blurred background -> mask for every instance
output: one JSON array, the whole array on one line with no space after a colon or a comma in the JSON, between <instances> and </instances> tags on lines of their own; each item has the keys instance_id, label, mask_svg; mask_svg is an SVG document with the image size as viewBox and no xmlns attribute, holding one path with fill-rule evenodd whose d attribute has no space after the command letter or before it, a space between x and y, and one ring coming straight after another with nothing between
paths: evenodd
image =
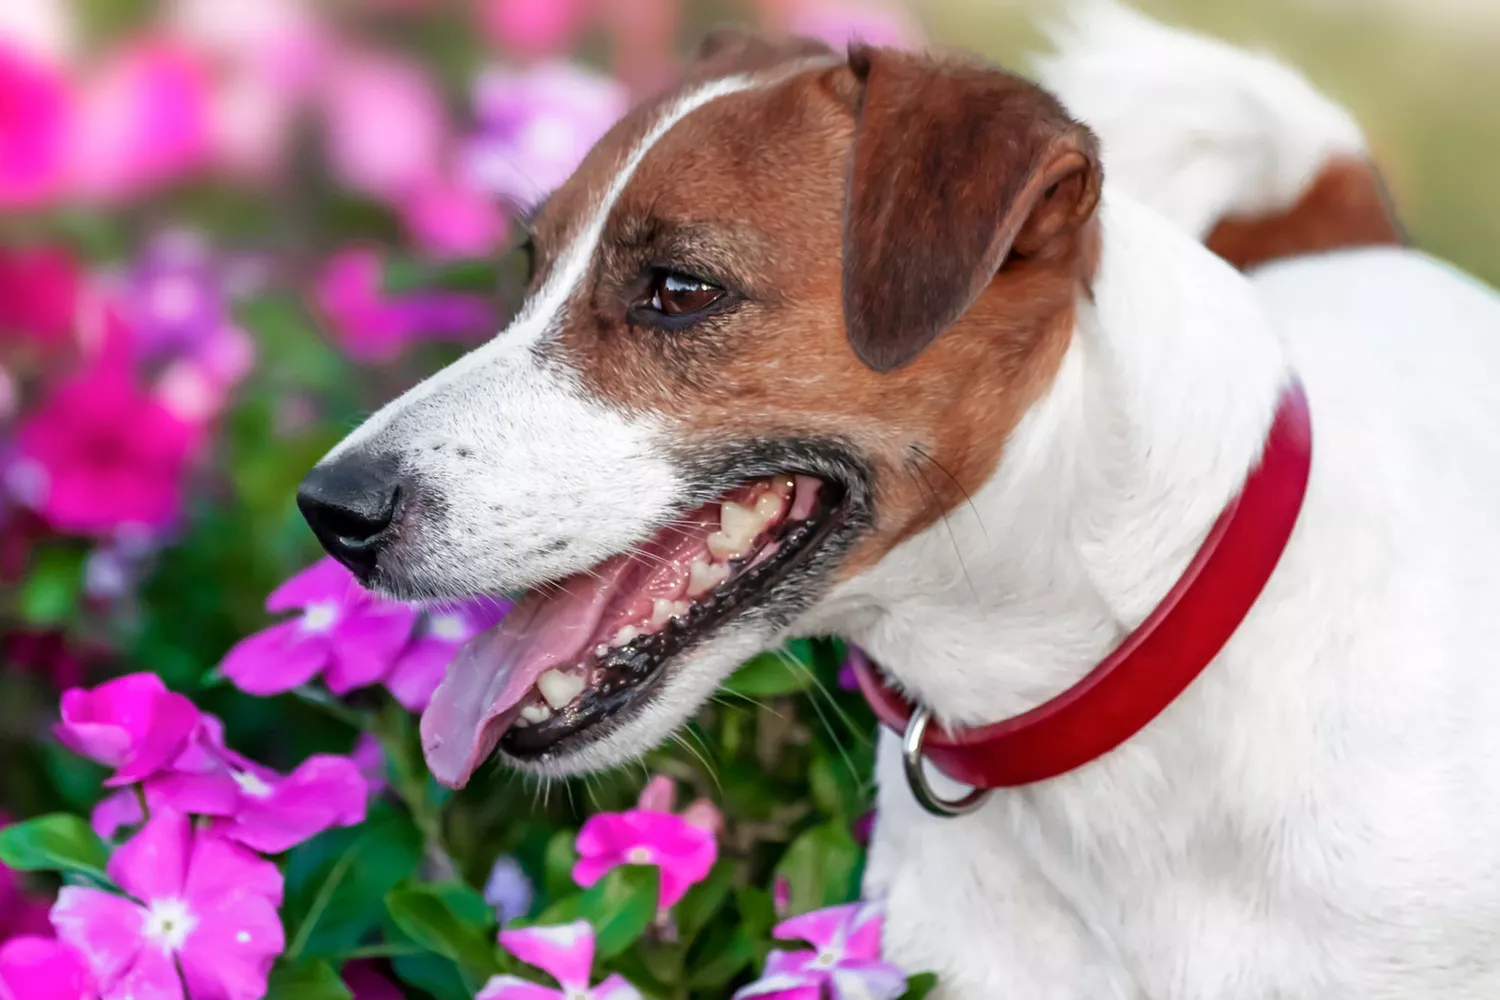
<instances>
[{"instance_id":1,"label":"blurred background","mask_svg":"<svg viewBox=\"0 0 1500 1000\"><path fill-rule=\"evenodd\" d=\"M360 730L346 712L390 708L357 690L343 706L307 692L255 699L226 684L215 669L233 643L267 626L266 594L320 555L291 500L300 475L366 413L498 329L517 302L514 213L556 185L635 96L664 83L707 26L732 20L844 40L963 47L1020 69L1041 41L1033 20L1057 8L1040 0L930 0L904 7L873 0L0 0L0 762L0 822L62 808L87 813L99 799L103 769L67 754L50 734L61 690L147 670L223 718L236 748L281 768L316 752L350 753ZM1500 276L1500 2L1490 0L1138 0L1144 11L1285 56L1361 119L1417 243L1494 283ZM839 654L809 653L808 669L751 684L743 714L714 704L691 739L650 763L722 803L736 852L773 859L815 821L842 831L868 813L871 719L838 680ZM477 883L502 848L535 859L555 827L508 820L573 807L487 775L451 805L449 850ZM587 791L596 805L627 802L635 792L599 782ZM0 940L11 932L10 886L0 870ZM402 708L420 708L425 692L403 692Z\"/></svg>"}]
</instances>

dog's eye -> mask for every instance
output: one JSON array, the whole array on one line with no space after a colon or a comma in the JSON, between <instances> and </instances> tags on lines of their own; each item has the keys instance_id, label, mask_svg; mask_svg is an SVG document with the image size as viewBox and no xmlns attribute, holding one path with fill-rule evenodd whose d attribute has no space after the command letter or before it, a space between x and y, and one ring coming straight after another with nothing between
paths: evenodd
<instances>
[{"instance_id":1,"label":"dog's eye","mask_svg":"<svg viewBox=\"0 0 1500 1000\"><path fill-rule=\"evenodd\" d=\"M701 311L716 302L724 293L723 289L699 278L673 271L659 270L653 274L645 296L640 305L664 316L672 317L685 316Z\"/></svg>"}]
</instances>

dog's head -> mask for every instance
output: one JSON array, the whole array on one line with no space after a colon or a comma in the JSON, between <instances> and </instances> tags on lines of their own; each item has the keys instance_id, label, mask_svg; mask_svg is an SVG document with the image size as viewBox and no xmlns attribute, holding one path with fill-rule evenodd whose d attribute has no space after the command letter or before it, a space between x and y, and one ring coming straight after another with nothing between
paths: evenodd
<instances>
[{"instance_id":1,"label":"dog's head","mask_svg":"<svg viewBox=\"0 0 1500 1000\"><path fill-rule=\"evenodd\" d=\"M1009 432L1053 376L1068 342L1074 305L1093 271L1100 172L1093 138L1038 87L994 69L859 46L843 57L817 44L722 33L709 39L678 90L637 108L614 128L534 216L531 280L524 306L505 332L380 410L308 475L298 499L324 545L373 588L404 599L526 592L504 623L466 646L422 721L429 762L440 779L460 784L497 745L510 760L565 772L615 763L665 738L746 657L779 641L840 582L870 570L897 544L925 530L994 472Z\"/></svg>"}]
</instances>

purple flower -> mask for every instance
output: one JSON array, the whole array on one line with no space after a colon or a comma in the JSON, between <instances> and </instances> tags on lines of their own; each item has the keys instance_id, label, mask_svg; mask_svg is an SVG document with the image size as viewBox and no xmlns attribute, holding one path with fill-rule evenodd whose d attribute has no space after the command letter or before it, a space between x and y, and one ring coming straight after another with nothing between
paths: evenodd
<instances>
[{"instance_id":1,"label":"purple flower","mask_svg":"<svg viewBox=\"0 0 1500 1000\"><path fill-rule=\"evenodd\" d=\"M414 638L396 661L385 680L385 685L402 705L410 711L420 713L424 710L457 652L470 638L498 624L509 609L509 602L496 599L474 599L454 609L435 609L427 612Z\"/></svg>"},{"instance_id":2,"label":"purple flower","mask_svg":"<svg viewBox=\"0 0 1500 1000\"><path fill-rule=\"evenodd\" d=\"M398 56L372 51L348 51L333 57L322 98L330 163L334 176L347 188L383 199L396 199L438 173L449 129L441 93L435 81L421 64Z\"/></svg>"},{"instance_id":3,"label":"purple flower","mask_svg":"<svg viewBox=\"0 0 1500 1000\"><path fill-rule=\"evenodd\" d=\"M71 689L62 694L61 721L54 730L60 741L80 755L118 770L106 783L112 787L138 782L170 764L185 748L199 721L199 712L187 697L169 691L159 676L149 673L137 673L114 679L91 690Z\"/></svg>"},{"instance_id":4,"label":"purple flower","mask_svg":"<svg viewBox=\"0 0 1500 1000\"><path fill-rule=\"evenodd\" d=\"M817 950L792 952L774 951L768 957L762 978L737 992L733 1000L746 1000L753 997L789 1000L894 1000L908 989L904 973L881 958L882 909L874 903L854 903L811 912L779 924L772 933L777 939L806 941Z\"/></svg>"},{"instance_id":5,"label":"purple flower","mask_svg":"<svg viewBox=\"0 0 1500 1000\"><path fill-rule=\"evenodd\" d=\"M322 673L330 690L340 694L381 681L409 641L418 611L404 604L382 600L362 589L349 571L330 557L324 559L286 581L267 598L266 609L274 613L300 609L302 614L244 639L228 652L219 668L234 684L250 694L266 696L296 688Z\"/></svg>"},{"instance_id":6,"label":"purple flower","mask_svg":"<svg viewBox=\"0 0 1500 1000\"><path fill-rule=\"evenodd\" d=\"M611 870L622 865L655 865L660 871L659 909L666 911L681 899L690 887L707 876L717 858L717 809L706 803L696 803L681 815L671 813L673 793L670 778L659 777L646 785L638 808L624 812L599 814L589 818L581 828L575 844L580 859L573 868L574 881L585 887L594 885Z\"/></svg>"},{"instance_id":7,"label":"purple flower","mask_svg":"<svg viewBox=\"0 0 1500 1000\"><path fill-rule=\"evenodd\" d=\"M499 936L500 945L522 961L546 971L558 981L562 990L553 990L513 976L502 975L491 977L475 1000L640 1000L640 993L619 975L612 975L593 989L589 988L594 949L594 931L585 920L573 924L502 931Z\"/></svg>"},{"instance_id":8,"label":"purple flower","mask_svg":"<svg viewBox=\"0 0 1500 1000\"><path fill-rule=\"evenodd\" d=\"M218 331L227 319L227 306L216 265L203 238L191 231L168 231L148 241L129 274L124 312L133 330L136 350L143 356L152 358L189 352Z\"/></svg>"},{"instance_id":9,"label":"purple flower","mask_svg":"<svg viewBox=\"0 0 1500 1000\"><path fill-rule=\"evenodd\" d=\"M4 1000L93 1000L98 994L88 967L82 956L66 944L50 938L26 935L14 937L0 945L0 997Z\"/></svg>"},{"instance_id":10,"label":"purple flower","mask_svg":"<svg viewBox=\"0 0 1500 1000\"><path fill-rule=\"evenodd\" d=\"M574 170L587 152L627 110L629 96L621 84L564 62L551 61L523 71L492 69L481 75L474 98L480 131L470 138L462 156L465 171L475 186L520 205L531 205L561 184Z\"/></svg>"},{"instance_id":11,"label":"purple flower","mask_svg":"<svg viewBox=\"0 0 1500 1000\"><path fill-rule=\"evenodd\" d=\"M484 889L484 899L495 911L499 924L503 926L510 921L524 917L529 911L535 894L532 884L517 861L512 856L500 855L494 863Z\"/></svg>"},{"instance_id":12,"label":"purple flower","mask_svg":"<svg viewBox=\"0 0 1500 1000\"><path fill-rule=\"evenodd\" d=\"M270 965L285 945L277 910L282 898L283 879L275 866L211 831L194 831L187 816L165 812L154 818L111 857L107 872L132 898L93 888L64 886L51 913L59 938L84 956L105 1000L146 997L179 1000L186 994L205 1000L257 1000L265 994Z\"/></svg>"}]
</instances>

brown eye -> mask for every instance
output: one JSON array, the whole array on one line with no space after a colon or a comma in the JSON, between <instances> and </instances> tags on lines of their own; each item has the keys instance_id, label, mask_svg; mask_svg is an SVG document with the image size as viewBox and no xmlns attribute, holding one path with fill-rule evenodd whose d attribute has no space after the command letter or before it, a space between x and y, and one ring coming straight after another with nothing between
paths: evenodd
<instances>
[{"instance_id":1,"label":"brown eye","mask_svg":"<svg viewBox=\"0 0 1500 1000\"><path fill-rule=\"evenodd\" d=\"M653 275L645 305L656 312L668 317L685 316L700 311L717 301L724 293L723 289L697 278L672 271L658 271Z\"/></svg>"}]
</instances>

